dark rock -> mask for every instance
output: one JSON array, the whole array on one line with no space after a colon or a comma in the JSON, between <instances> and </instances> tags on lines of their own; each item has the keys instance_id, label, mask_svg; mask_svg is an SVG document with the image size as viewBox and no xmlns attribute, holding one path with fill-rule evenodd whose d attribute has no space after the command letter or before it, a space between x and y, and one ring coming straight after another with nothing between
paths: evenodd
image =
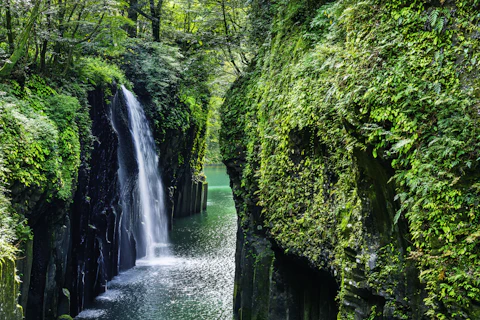
<instances>
[{"instance_id":1,"label":"dark rock","mask_svg":"<svg viewBox=\"0 0 480 320\"><path fill-rule=\"evenodd\" d=\"M202 197L202 202L201 206L202 210L206 210L207 208L208 190L208 184L207 182L203 182L202 185L202 194L201 199Z\"/></svg>"},{"instance_id":2,"label":"dark rock","mask_svg":"<svg viewBox=\"0 0 480 320\"><path fill-rule=\"evenodd\" d=\"M22 281L20 285L20 290L19 303L22 307L25 311L27 307L28 297L28 293L30 285L30 281L31 273L33 262L33 240L25 243L23 247L24 257L21 259L17 260L16 265L19 275L21 275Z\"/></svg>"},{"instance_id":3,"label":"dark rock","mask_svg":"<svg viewBox=\"0 0 480 320\"><path fill-rule=\"evenodd\" d=\"M337 318L338 308L335 299L338 289L335 278L327 272L313 269L306 262L294 257L286 255L272 245L270 241L239 226L237 237L236 267L234 297L234 313L235 319L243 320L258 319L274 319L325 320Z\"/></svg>"},{"instance_id":4,"label":"dark rock","mask_svg":"<svg viewBox=\"0 0 480 320\"><path fill-rule=\"evenodd\" d=\"M117 174L118 168L117 154L118 150L118 138L109 118L111 105L105 102L106 98L103 91L99 89L89 94L89 104L91 105L92 135L96 137L96 141L91 152L89 163L82 163L79 174L78 186L72 209L72 251L68 273L72 275L69 286L71 295L71 314L74 315L90 305L96 295L105 291L106 287L106 282L118 274L119 224L121 212L119 204L119 186Z\"/></svg>"}]
</instances>

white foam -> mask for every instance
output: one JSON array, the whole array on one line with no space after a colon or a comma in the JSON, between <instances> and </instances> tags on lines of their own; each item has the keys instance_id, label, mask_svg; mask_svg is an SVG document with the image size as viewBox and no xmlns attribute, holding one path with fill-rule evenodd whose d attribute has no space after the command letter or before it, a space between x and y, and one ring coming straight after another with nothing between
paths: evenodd
<instances>
[{"instance_id":1,"label":"white foam","mask_svg":"<svg viewBox=\"0 0 480 320\"><path fill-rule=\"evenodd\" d=\"M133 142L134 149L138 166L137 188L135 189L137 201L134 206L139 209L141 214L141 224L144 231L140 234L143 238L142 242L146 247L146 257L151 258L169 255L168 245L162 245L168 243L168 221L165 200L164 188L159 170L159 161L155 146L155 142L142 106L132 93L123 86L122 87L123 93L126 101L129 117L129 121Z\"/></svg>"},{"instance_id":2,"label":"white foam","mask_svg":"<svg viewBox=\"0 0 480 320\"><path fill-rule=\"evenodd\" d=\"M102 294L97 297L96 300L101 301L115 301L119 299L122 295L122 292L119 290L111 289L113 290L109 290Z\"/></svg>"},{"instance_id":3,"label":"white foam","mask_svg":"<svg viewBox=\"0 0 480 320\"><path fill-rule=\"evenodd\" d=\"M93 319L101 317L105 315L106 313L106 311L105 310L97 309L88 309L83 311L79 314L77 316L75 319Z\"/></svg>"},{"instance_id":4,"label":"white foam","mask_svg":"<svg viewBox=\"0 0 480 320\"><path fill-rule=\"evenodd\" d=\"M145 266L169 266L177 264L180 262L178 258L171 256L166 256L164 257L158 257L146 259L140 259L136 261L136 265L140 267Z\"/></svg>"}]
</instances>

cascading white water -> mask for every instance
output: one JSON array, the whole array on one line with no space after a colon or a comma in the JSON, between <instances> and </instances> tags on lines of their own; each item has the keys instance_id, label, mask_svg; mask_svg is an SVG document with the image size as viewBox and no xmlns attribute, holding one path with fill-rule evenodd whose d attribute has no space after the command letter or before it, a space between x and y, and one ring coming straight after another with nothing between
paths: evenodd
<instances>
[{"instance_id":1,"label":"cascading white water","mask_svg":"<svg viewBox=\"0 0 480 320\"><path fill-rule=\"evenodd\" d=\"M168 220L166 214L165 199L163 186L159 170L158 158L155 147L155 143L145 115L142 106L131 92L122 86L123 94L125 98L128 111L129 121L129 128L132 136L135 155L138 167L138 171L137 188L133 189L136 194L132 197L136 202L130 206L139 211L142 227L142 235L136 235L141 237L142 242L145 246L147 260L160 256L168 255Z\"/></svg>"}]
</instances>

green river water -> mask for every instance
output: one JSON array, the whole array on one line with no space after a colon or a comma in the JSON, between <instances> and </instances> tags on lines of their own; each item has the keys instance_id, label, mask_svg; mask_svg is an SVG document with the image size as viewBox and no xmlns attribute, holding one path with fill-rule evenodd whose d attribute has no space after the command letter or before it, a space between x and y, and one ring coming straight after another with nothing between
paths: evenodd
<instances>
[{"instance_id":1,"label":"green river water","mask_svg":"<svg viewBox=\"0 0 480 320\"><path fill-rule=\"evenodd\" d=\"M173 229L170 234L170 242L171 256L150 261L139 260L136 267L121 274L108 283L108 291L97 298L93 307L82 312L76 319L132 320L192 320L200 319L209 320L232 319L234 274L235 266L234 262L236 234L236 215L230 187L224 166L206 167L205 172L209 184L207 212L175 221Z\"/></svg>"}]
</instances>

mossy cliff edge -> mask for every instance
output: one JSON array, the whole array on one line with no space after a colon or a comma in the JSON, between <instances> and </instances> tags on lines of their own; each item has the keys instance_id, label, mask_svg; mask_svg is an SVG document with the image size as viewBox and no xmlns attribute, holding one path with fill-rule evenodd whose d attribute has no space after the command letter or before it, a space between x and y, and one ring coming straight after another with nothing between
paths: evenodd
<instances>
[{"instance_id":1,"label":"mossy cliff edge","mask_svg":"<svg viewBox=\"0 0 480 320\"><path fill-rule=\"evenodd\" d=\"M477 72L479 65L480 1L353 1L256 1L263 14L257 16L270 26L259 39L264 40L254 64L229 90L222 112L222 153L231 178L239 219L235 300L235 318L242 319L308 319L474 319L480 318L480 240L479 227L480 165L479 86ZM295 290L295 283L309 283L300 276L307 265L315 275L310 278L320 292L314 292L305 287Z\"/></svg>"},{"instance_id":2,"label":"mossy cliff edge","mask_svg":"<svg viewBox=\"0 0 480 320\"><path fill-rule=\"evenodd\" d=\"M199 98L192 107L191 94L181 87L180 71L160 58L154 62L158 65L147 76L142 68L136 68L136 73L128 69L127 62L137 62L150 57L125 56L123 60L112 62L90 57L82 59L71 75L72 83L65 83L62 79L48 78L28 73L19 79L6 80L0 84L0 264L1 272L0 319L15 319L24 315L26 319L56 319L62 315L76 315L91 304L96 295L106 290L106 282L123 270L134 266L136 249L135 240L119 222L122 215L118 169L119 135L129 135L128 126L115 130L112 124L112 107L125 108L119 84L133 87L141 100L149 101L147 113L154 129L165 187L170 199L167 204L173 216L181 216L175 205L181 190L204 185L196 175L201 171L205 138L206 107ZM142 92L126 78L125 73L133 79L144 76L162 78L167 84L154 92L153 86ZM200 203L201 193L184 195L183 202ZM169 139L158 139L157 131L168 132ZM145 52L145 45L131 52ZM120 249L124 254L119 259ZM169 50L163 47L156 50ZM169 68L168 72L159 72Z\"/></svg>"}]
</instances>

